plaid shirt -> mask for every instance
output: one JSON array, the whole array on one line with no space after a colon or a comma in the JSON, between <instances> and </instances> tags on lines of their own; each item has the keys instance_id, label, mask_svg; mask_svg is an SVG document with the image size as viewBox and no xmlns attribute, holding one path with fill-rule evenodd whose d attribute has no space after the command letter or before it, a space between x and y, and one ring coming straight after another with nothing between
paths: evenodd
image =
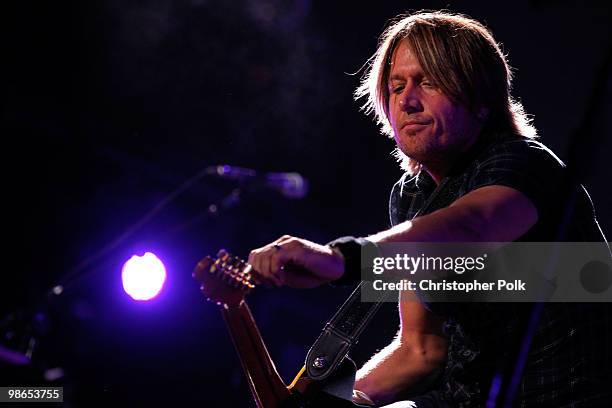
<instances>
[{"instance_id":1,"label":"plaid shirt","mask_svg":"<svg viewBox=\"0 0 612 408\"><path fill-rule=\"evenodd\" d=\"M612 315L610 303L547 303L543 307L538 326L533 336L522 379L515 401L515 406L587 407L612 406L612 357ZM544 241L606 241L594 217L592 204L584 187L575 185L576 206L564 233L558 232L566 208L560 194L564 187L571 186L565 165L546 147L537 141L505 134L475 148L478 152L465 163L454 169L453 176L462 179L455 200L478 188L491 185L504 185L520 191L530 199L538 211L538 223L518 240L527 242ZM524 323L529 320L534 304L475 303L449 304L426 304L428 309L448 317L444 329L449 341L449 347L446 366L435 391L451 406L484 406L497 373L512 367L516 359L516 353L524 334ZM416 215L436 187L434 181L423 171L414 177L403 176L393 187L390 198L389 213L392 226L411 219Z\"/></svg>"}]
</instances>

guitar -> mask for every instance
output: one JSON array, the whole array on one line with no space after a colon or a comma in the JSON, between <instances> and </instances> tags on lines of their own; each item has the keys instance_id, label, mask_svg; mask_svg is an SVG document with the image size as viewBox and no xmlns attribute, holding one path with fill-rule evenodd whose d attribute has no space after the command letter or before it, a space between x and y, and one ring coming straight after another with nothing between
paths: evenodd
<instances>
[{"instance_id":1,"label":"guitar","mask_svg":"<svg viewBox=\"0 0 612 408\"><path fill-rule=\"evenodd\" d=\"M350 359L346 358L331 378L321 381L316 381L307 377L305 365L290 384L286 385L278 373L265 345L244 297L259 284L250 265L241 259L221 249L215 259L207 256L196 265L193 276L201 285L201 290L208 301L213 302L219 307L237 352L253 398L258 408L347 407L366 407L351 401L355 372L355 365Z\"/></svg>"}]
</instances>

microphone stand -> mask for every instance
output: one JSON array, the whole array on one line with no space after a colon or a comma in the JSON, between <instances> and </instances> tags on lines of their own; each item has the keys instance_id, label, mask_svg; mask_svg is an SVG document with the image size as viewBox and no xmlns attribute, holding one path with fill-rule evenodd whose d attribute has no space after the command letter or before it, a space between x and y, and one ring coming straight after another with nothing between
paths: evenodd
<instances>
[{"instance_id":1,"label":"microphone stand","mask_svg":"<svg viewBox=\"0 0 612 408\"><path fill-rule=\"evenodd\" d=\"M46 291L38 303L10 312L0 320L0 362L13 366L26 366L31 365L39 343L39 338L50 331L50 325L47 311L56 300L77 282L99 270L101 265L91 267L92 265L121 245L130 237L156 217L160 212L203 178L211 174L208 166L192 176L167 195L135 222L129 226L114 239L97 251L77 264L58 280L58 283ZM210 217L215 216L238 205L243 191L241 187L237 187L217 202L210 203L204 212L172 229L171 235L178 233Z\"/></svg>"}]
</instances>

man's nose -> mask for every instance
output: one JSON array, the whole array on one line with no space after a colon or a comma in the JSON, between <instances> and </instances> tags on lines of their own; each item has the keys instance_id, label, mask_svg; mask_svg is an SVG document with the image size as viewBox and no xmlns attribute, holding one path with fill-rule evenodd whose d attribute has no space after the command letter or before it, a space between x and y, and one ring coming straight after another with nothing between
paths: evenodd
<instances>
[{"instance_id":1,"label":"man's nose","mask_svg":"<svg viewBox=\"0 0 612 408\"><path fill-rule=\"evenodd\" d=\"M401 110L408 113L420 111L422 110L422 106L416 90L413 86L406 86L401 96L400 102L400 106Z\"/></svg>"}]
</instances>

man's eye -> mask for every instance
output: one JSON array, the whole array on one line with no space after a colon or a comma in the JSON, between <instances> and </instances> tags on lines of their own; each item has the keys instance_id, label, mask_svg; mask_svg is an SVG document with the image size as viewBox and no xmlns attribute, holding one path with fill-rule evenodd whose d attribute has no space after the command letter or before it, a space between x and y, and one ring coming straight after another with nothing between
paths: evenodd
<instances>
[{"instance_id":1,"label":"man's eye","mask_svg":"<svg viewBox=\"0 0 612 408\"><path fill-rule=\"evenodd\" d=\"M392 87L392 93L397 94L402 92L404 88L404 86L394 86L396 87Z\"/></svg>"},{"instance_id":2,"label":"man's eye","mask_svg":"<svg viewBox=\"0 0 612 408\"><path fill-rule=\"evenodd\" d=\"M421 86L428 88L435 88L435 86L429 81L425 80L421 82Z\"/></svg>"}]
</instances>

